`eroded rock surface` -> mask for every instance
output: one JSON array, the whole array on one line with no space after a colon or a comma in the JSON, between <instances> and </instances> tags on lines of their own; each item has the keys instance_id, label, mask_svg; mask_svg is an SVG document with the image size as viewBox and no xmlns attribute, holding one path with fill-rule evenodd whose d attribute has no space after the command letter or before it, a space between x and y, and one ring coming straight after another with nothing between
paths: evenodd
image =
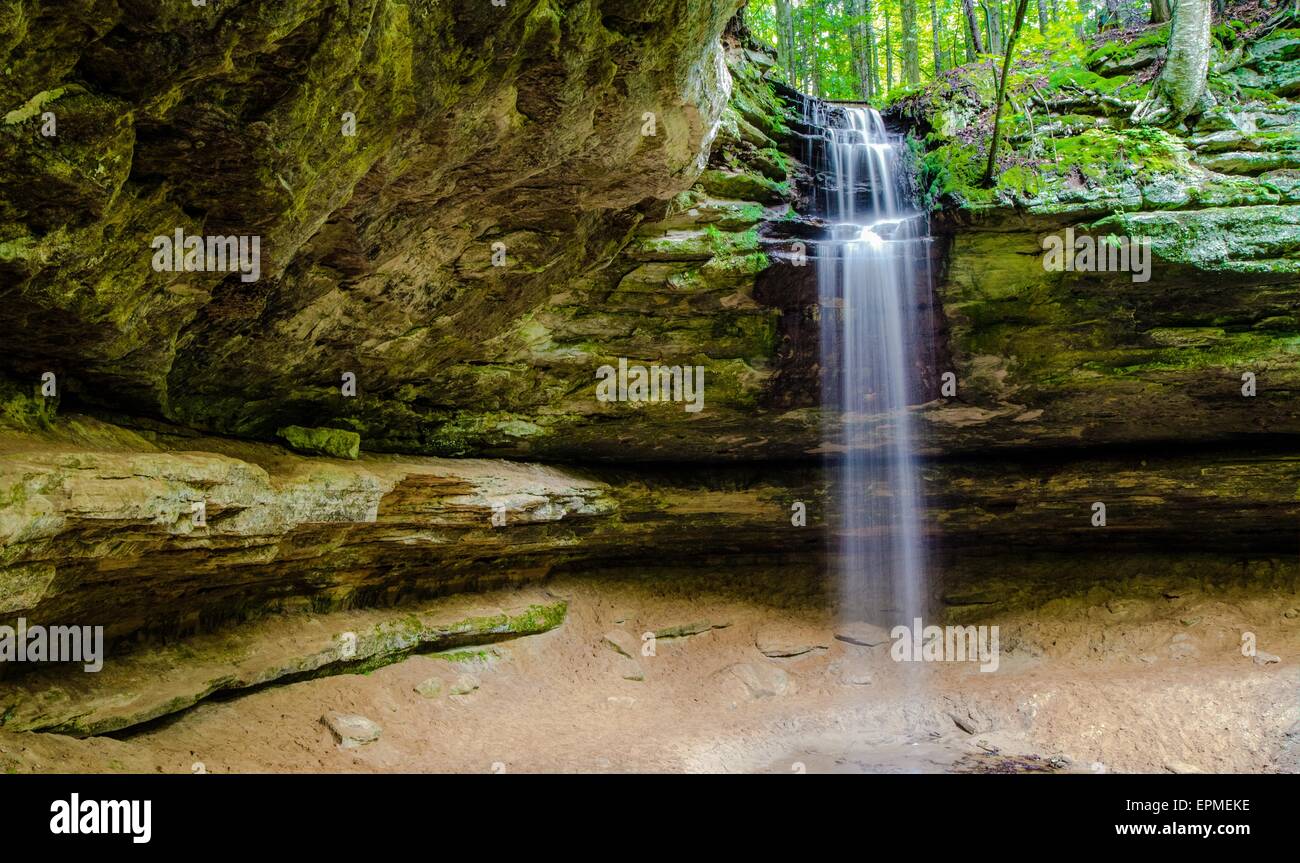
<instances>
[{"instance_id":1,"label":"eroded rock surface","mask_svg":"<svg viewBox=\"0 0 1300 863\"><path fill-rule=\"evenodd\" d=\"M584 296L571 286L596 282L642 221L696 181L721 126L732 86L719 37L740 1L701 5L680 0L411 4L387 0L210 4L83 2L72 4L25 0L0 28L5 80L0 86L0 152L9 168L0 184L0 274L8 291L0 322L13 335L3 367L18 382L54 370L67 394L85 403L147 413L219 432L271 439L281 426L335 426L359 432L369 448L445 454L492 449L527 451L521 442L548 430L523 414L563 415L569 384L546 367L580 364L586 381L603 358L633 351L630 323L648 310L574 323L553 338L551 317ZM154 272L152 240L178 231L188 235L259 236L261 276L253 283L223 272ZM708 330L682 346L682 361L714 349ZM723 344L715 354L723 364L755 353ZM356 375L357 398L340 397L344 372ZM58 120L56 138L38 133L46 112Z\"/></svg>"}]
</instances>

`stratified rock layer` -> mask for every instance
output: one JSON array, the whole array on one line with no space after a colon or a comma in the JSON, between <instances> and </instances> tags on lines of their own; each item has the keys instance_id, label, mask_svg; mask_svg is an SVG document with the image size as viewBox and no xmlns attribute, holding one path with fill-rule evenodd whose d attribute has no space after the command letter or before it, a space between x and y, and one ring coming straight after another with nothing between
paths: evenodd
<instances>
[{"instance_id":1,"label":"stratified rock layer","mask_svg":"<svg viewBox=\"0 0 1300 863\"><path fill-rule=\"evenodd\" d=\"M104 626L111 644L141 633L180 635L276 611L323 610L378 605L545 578L559 571L667 572L680 579L735 579L788 566L793 573L821 560L827 532L841 529L828 476L816 465L589 471L513 462L366 455L355 461L303 457L269 445L136 434L82 418L42 435L0 435L0 621ZM937 586L1020 571L1028 592L1108 578L1113 562L1092 562L1089 556L1143 554L1155 548L1217 557L1211 568L1240 559L1293 559L1300 458L1287 452L1224 452L1190 457L1184 454L1111 455L1072 459L933 463L923 473L929 537L950 559L936 566ZM1074 555L1068 567L1035 565L1033 555Z\"/></svg>"}]
</instances>

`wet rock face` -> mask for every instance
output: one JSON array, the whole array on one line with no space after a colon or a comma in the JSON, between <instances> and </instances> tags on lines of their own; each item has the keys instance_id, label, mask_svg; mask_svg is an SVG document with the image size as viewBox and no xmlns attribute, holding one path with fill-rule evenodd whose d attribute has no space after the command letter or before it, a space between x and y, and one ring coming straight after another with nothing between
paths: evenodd
<instances>
[{"instance_id":1,"label":"wet rock face","mask_svg":"<svg viewBox=\"0 0 1300 863\"><path fill-rule=\"evenodd\" d=\"M1160 257L1160 239L1152 239L1154 258L1147 281L1135 281L1130 273L1044 271L1044 240L1076 229L1069 225L1028 224L1010 217L953 234L944 278L937 287L948 333L949 363L957 382L957 396L936 401L923 411L933 446L945 452L1174 441L1190 444L1253 436L1289 435L1300 431L1300 412L1292 396L1300 381L1300 356L1294 349L1300 298L1295 274L1224 272L1219 263L1200 266ZM1249 230L1269 231L1262 222L1249 229L1242 223L1264 215L1246 210L1141 213L1107 219L1107 231L1151 238L1192 233L1181 225L1233 222L1216 236L1242 239ZM1276 239L1291 229L1275 221Z\"/></svg>"},{"instance_id":2,"label":"wet rock face","mask_svg":"<svg viewBox=\"0 0 1300 863\"><path fill-rule=\"evenodd\" d=\"M272 438L278 427L350 424L376 447L446 453L530 434L506 416L438 432L471 402L478 413L507 411L537 385L518 337L534 310L607 264L652 203L686 190L702 169L731 89L718 37L739 4L653 0L414 3L387 2L126 3L25 1L1 24L0 153L0 276L9 292L0 326L22 336L8 344L4 371L23 382L53 369L78 401L151 414L226 433ZM248 282L229 272L155 272L151 240L181 230L185 236L259 236L260 279ZM345 400L338 389L343 372L356 374L358 396ZM41 134L50 117L56 134Z\"/></svg>"}]
</instances>

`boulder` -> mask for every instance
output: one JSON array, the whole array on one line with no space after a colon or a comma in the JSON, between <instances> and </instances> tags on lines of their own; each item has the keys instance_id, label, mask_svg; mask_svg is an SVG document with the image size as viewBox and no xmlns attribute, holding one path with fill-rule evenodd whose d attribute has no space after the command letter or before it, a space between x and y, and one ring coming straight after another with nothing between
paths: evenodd
<instances>
[{"instance_id":1,"label":"boulder","mask_svg":"<svg viewBox=\"0 0 1300 863\"><path fill-rule=\"evenodd\" d=\"M344 748L356 748L377 741L382 733L381 727L373 721L363 716L330 711L321 717L321 722L328 728L338 744Z\"/></svg>"},{"instance_id":2,"label":"boulder","mask_svg":"<svg viewBox=\"0 0 1300 863\"><path fill-rule=\"evenodd\" d=\"M283 439L290 448L302 453L324 455L346 459L358 459L360 450L360 435L354 432L329 428L306 428L298 426L288 426L277 430L277 436Z\"/></svg>"}]
</instances>

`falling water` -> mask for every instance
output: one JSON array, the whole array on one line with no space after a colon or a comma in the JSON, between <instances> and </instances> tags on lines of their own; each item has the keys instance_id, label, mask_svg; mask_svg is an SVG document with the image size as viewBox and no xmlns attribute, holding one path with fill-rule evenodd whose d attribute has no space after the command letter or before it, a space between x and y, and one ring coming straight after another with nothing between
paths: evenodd
<instances>
[{"instance_id":1,"label":"falling water","mask_svg":"<svg viewBox=\"0 0 1300 863\"><path fill-rule=\"evenodd\" d=\"M928 289L928 225L897 170L902 152L901 142L889 138L879 114L874 109L839 106L808 100L805 121L824 137L809 155L816 173L817 207L828 223L829 237L817 248L824 409L837 427L827 429L829 439L841 441L844 449L833 461L833 487L837 493L840 524L837 555L843 615L891 628L925 615L925 562L919 523L919 483L915 433L908 406L920 402L920 369L927 360L928 329L920 327L920 291Z\"/></svg>"}]
</instances>

